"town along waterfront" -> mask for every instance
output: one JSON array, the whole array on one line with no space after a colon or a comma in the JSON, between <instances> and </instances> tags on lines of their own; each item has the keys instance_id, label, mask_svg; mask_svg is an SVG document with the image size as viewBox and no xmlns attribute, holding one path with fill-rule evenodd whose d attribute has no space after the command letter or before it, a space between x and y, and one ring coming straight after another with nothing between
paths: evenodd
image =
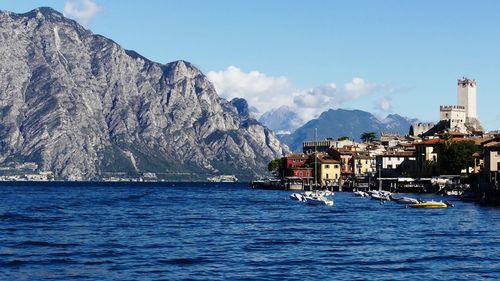
<instances>
[{"instance_id":1,"label":"town along waterfront","mask_svg":"<svg viewBox=\"0 0 500 281\"><path fill-rule=\"evenodd\" d=\"M446 209L412 209L389 202L384 204L364 198L354 198L351 193L335 193L333 206L309 206L289 199L290 191L251 189L245 184L209 184L187 183L162 186L63 186L51 187L49 182L46 186L1 186L0 191L0 279L5 280L203 280L354 280L400 280L409 276L416 279L477 280L499 280L500 274L500 209L481 207L475 204L453 201L455 207ZM453 198L421 195L422 199L449 200Z\"/></svg>"}]
</instances>

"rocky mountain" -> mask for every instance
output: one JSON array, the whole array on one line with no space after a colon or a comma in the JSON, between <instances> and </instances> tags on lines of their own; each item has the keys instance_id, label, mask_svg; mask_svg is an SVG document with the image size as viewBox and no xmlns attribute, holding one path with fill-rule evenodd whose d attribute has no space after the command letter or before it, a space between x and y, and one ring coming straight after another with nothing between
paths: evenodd
<instances>
[{"instance_id":1,"label":"rocky mountain","mask_svg":"<svg viewBox=\"0 0 500 281\"><path fill-rule=\"evenodd\" d=\"M279 134L288 134L295 131L298 128L304 123L297 113L293 111L290 107L284 106L265 112L259 119L259 121L274 131Z\"/></svg>"},{"instance_id":2,"label":"rocky mountain","mask_svg":"<svg viewBox=\"0 0 500 281\"><path fill-rule=\"evenodd\" d=\"M419 120L415 118L410 118L406 117L396 114L390 114L382 120L381 121L385 126L386 131L393 132L398 132L403 135L408 134L411 124L420 122L419 121Z\"/></svg>"},{"instance_id":3,"label":"rocky mountain","mask_svg":"<svg viewBox=\"0 0 500 281\"><path fill-rule=\"evenodd\" d=\"M164 64L153 62L133 51L126 50L108 38L94 34L51 8L39 8L24 14L0 12L0 129L0 166L26 162L36 162L39 171L53 171L58 178L77 180L99 179L113 175L138 175L142 173L154 173L166 179L199 180L213 174L235 174L241 178L249 178L264 171L268 161L283 154L287 149L271 131L249 116L246 100L225 101L218 96L213 86L202 72L188 62L180 61Z\"/></svg>"},{"instance_id":4,"label":"rocky mountain","mask_svg":"<svg viewBox=\"0 0 500 281\"><path fill-rule=\"evenodd\" d=\"M316 119L311 120L291 134L287 135L281 136L281 140L287 144L292 151L301 151L303 141L308 140L314 140L315 136L315 128L317 128L317 135L318 139L332 138L336 139L342 136L347 136L352 139L359 140L362 133L367 132L374 132L378 133L385 132L398 132L402 135L407 135L413 119L409 119L395 114L387 116L384 120L380 120L371 113L359 110L330 109L324 112Z\"/></svg>"}]
</instances>

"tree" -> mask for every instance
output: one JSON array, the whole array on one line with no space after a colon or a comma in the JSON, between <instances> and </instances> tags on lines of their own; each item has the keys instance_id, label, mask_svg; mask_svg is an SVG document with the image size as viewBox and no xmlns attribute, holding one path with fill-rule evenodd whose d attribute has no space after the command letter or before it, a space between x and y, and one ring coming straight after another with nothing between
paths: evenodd
<instances>
[{"instance_id":1,"label":"tree","mask_svg":"<svg viewBox=\"0 0 500 281\"><path fill-rule=\"evenodd\" d=\"M276 158L268 163L268 171L276 173L277 172L281 172L282 166L282 158Z\"/></svg>"},{"instance_id":2,"label":"tree","mask_svg":"<svg viewBox=\"0 0 500 281\"><path fill-rule=\"evenodd\" d=\"M474 141L456 141L450 140L445 142L444 147L441 154L438 160L440 165L441 170L441 174L460 174L462 170L474 166L474 159L472 155L480 149L475 145Z\"/></svg>"},{"instance_id":3,"label":"tree","mask_svg":"<svg viewBox=\"0 0 500 281\"><path fill-rule=\"evenodd\" d=\"M342 136L338 138L338 142L339 141L349 140L349 137L347 136Z\"/></svg>"},{"instance_id":4,"label":"tree","mask_svg":"<svg viewBox=\"0 0 500 281\"><path fill-rule=\"evenodd\" d=\"M361 140L364 142L370 142L375 140L376 138L376 133L374 132L363 132L361 136Z\"/></svg>"}]
</instances>

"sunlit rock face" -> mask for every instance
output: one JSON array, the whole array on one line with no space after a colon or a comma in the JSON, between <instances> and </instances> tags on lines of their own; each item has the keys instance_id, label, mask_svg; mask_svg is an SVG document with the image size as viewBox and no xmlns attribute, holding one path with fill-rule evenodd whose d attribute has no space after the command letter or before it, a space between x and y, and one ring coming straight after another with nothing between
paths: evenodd
<instances>
[{"instance_id":1,"label":"sunlit rock face","mask_svg":"<svg viewBox=\"0 0 500 281\"><path fill-rule=\"evenodd\" d=\"M126 50L111 40L94 34L51 8L40 8L24 14L0 12L0 146L0 164L25 161L36 162L40 170L53 172L60 178L78 180L97 179L120 173L136 175L145 172L154 172L173 179L199 180L212 174L229 173L251 178L263 172L269 160L280 156L287 151L271 131L249 117L245 102L240 101L232 103L220 98L206 76L190 63L183 61L161 64L153 62L132 51Z\"/></svg>"}]
</instances>

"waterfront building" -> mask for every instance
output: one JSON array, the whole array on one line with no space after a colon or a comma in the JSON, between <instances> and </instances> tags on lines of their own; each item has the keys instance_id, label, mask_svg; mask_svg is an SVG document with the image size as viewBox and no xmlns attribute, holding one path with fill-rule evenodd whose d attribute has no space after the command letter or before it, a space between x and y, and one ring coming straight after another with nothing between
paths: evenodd
<instances>
[{"instance_id":1,"label":"waterfront building","mask_svg":"<svg viewBox=\"0 0 500 281\"><path fill-rule=\"evenodd\" d=\"M415 168L416 162L415 152L409 151L389 151L381 155L376 156L376 162L377 172L381 174L382 177L397 177L401 175L407 175L412 172Z\"/></svg>"},{"instance_id":2,"label":"waterfront building","mask_svg":"<svg viewBox=\"0 0 500 281\"><path fill-rule=\"evenodd\" d=\"M439 170L438 156L441 150L444 140L437 138L431 139L416 143L416 158L417 174L420 176L430 176L436 174Z\"/></svg>"},{"instance_id":3,"label":"waterfront building","mask_svg":"<svg viewBox=\"0 0 500 281\"><path fill-rule=\"evenodd\" d=\"M307 182L311 180L313 177L313 168L309 167L295 167L290 169L290 174L287 175L288 177L297 178L301 179Z\"/></svg>"},{"instance_id":4,"label":"waterfront building","mask_svg":"<svg viewBox=\"0 0 500 281\"><path fill-rule=\"evenodd\" d=\"M477 173L481 172L484 168L484 153L482 152L477 152L472 155L474 159L473 173Z\"/></svg>"},{"instance_id":5,"label":"waterfront building","mask_svg":"<svg viewBox=\"0 0 500 281\"><path fill-rule=\"evenodd\" d=\"M318 156L319 172L319 182L321 186L325 187L329 187L335 185L339 185L340 180L341 176L340 161L334 159L330 157L324 156Z\"/></svg>"},{"instance_id":6,"label":"waterfront building","mask_svg":"<svg viewBox=\"0 0 500 281\"><path fill-rule=\"evenodd\" d=\"M303 141L303 153L307 154L311 154L315 152L315 151L320 152L327 153L330 148L341 148L350 147L360 149L362 149L362 145L354 141L348 139L346 140L336 140L329 138L324 140L310 141Z\"/></svg>"},{"instance_id":7,"label":"waterfront building","mask_svg":"<svg viewBox=\"0 0 500 281\"><path fill-rule=\"evenodd\" d=\"M376 163L376 159L367 154L357 154L352 156L352 164L354 176L358 177L361 176L366 176L371 174L375 172Z\"/></svg>"},{"instance_id":8,"label":"waterfront building","mask_svg":"<svg viewBox=\"0 0 500 281\"><path fill-rule=\"evenodd\" d=\"M288 189L297 189L295 188L303 189L305 185L309 185L313 180L313 169L309 164L309 160L310 156L306 154L299 154L293 153L282 158L282 165L283 165L279 174L286 183Z\"/></svg>"},{"instance_id":9,"label":"waterfront building","mask_svg":"<svg viewBox=\"0 0 500 281\"><path fill-rule=\"evenodd\" d=\"M306 163L309 158L310 157L306 154L302 154L292 153L282 158L283 168L284 174L286 175L290 174L290 170L293 168L301 167Z\"/></svg>"},{"instance_id":10,"label":"waterfront building","mask_svg":"<svg viewBox=\"0 0 500 281\"><path fill-rule=\"evenodd\" d=\"M417 175L422 177L429 176L438 175L441 173L440 158L447 142L451 142L472 141L477 147L481 147L481 144L490 139L489 137L466 137L462 134L449 134L453 138L446 140L439 138L435 138L423 141L415 144L416 148L416 155ZM463 173L471 173L478 172L483 160L477 158L481 156L478 152L472 155L475 159L475 163L471 166L466 168L461 171Z\"/></svg>"},{"instance_id":11,"label":"waterfront building","mask_svg":"<svg viewBox=\"0 0 500 281\"><path fill-rule=\"evenodd\" d=\"M500 137L495 137L495 138L483 142L482 144L484 160L484 167L480 179L479 183L480 199L482 203L500 205L500 141Z\"/></svg>"},{"instance_id":12,"label":"waterfront building","mask_svg":"<svg viewBox=\"0 0 500 281\"><path fill-rule=\"evenodd\" d=\"M343 179L349 178L353 175L352 158L355 153L349 149L343 148L330 148L328 154L333 157L332 158L337 160L340 161L341 174Z\"/></svg>"},{"instance_id":13,"label":"waterfront building","mask_svg":"<svg viewBox=\"0 0 500 281\"><path fill-rule=\"evenodd\" d=\"M484 150L484 170L486 173L490 173L490 175L498 180L500 180L497 175L500 170L500 138L496 138L482 143L482 146Z\"/></svg>"}]
</instances>

